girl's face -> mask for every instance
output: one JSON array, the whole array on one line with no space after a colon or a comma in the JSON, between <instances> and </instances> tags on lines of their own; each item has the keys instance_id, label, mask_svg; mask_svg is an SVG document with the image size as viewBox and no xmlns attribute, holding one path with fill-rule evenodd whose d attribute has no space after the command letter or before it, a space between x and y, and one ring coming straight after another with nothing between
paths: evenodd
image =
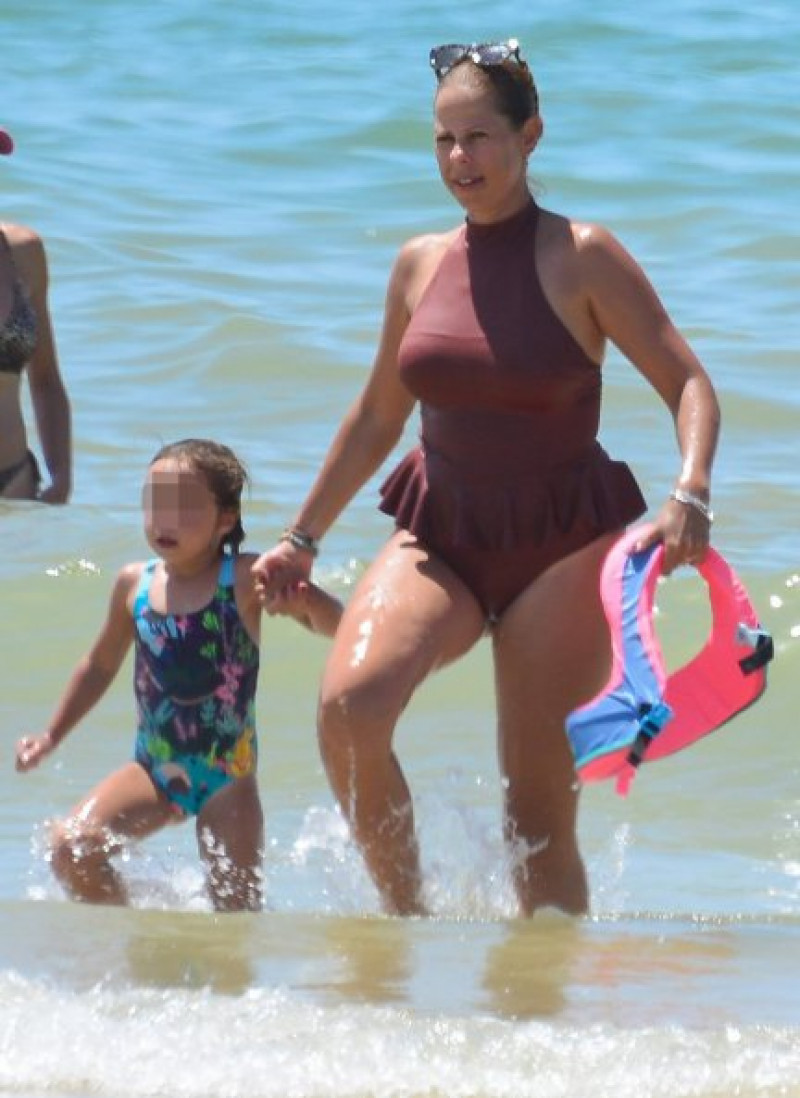
<instances>
[{"instance_id":1,"label":"girl's face","mask_svg":"<svg viewBox=\"0 0 800 1098\"><path fill-rule=\"evenodd\" d=\"M237 514L220 508L204 477L190 465L166 457L153 463L150 467L144 489L143 500L145 533L150 547L165 561L179 565L216 557L223 537L233 528Z\"/></svg>"},{"instance_id":2,"label":"girl's face","mask_svg":"<svg viewBox=\"0 0 800 1098\"><path fill-rule=\"evenodd\" d=\"M475 222L490 222L509 216L517 211L527 198L526 159L535 146L541 133L541 123L538 116L528 120L520 131L515 129L507 117L498 110L492 91L482 86L451 80L444 84L437 93L434 120L437 163L444 184Z\"/></svg>"}]
</instances>

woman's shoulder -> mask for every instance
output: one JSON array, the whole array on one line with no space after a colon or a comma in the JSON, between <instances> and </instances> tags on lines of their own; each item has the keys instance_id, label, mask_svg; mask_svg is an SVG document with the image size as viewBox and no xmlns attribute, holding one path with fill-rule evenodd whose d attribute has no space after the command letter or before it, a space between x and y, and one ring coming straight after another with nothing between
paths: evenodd
<instances>
[{"instance_id":1,"label":"woman's shoulder","mask_svg":"<svg viewBox=\"0 0 800 1098\"><path fill-rule=\"evenodd\" d=\"M393 271L393 285L399 288L404 301L409 302L418 298L420 287L425 285L438 265L442 257L458 235L460 227L444 232L421 234L407 239L398 252Z\"/></svg>"},{"instance_id":2,"label":"woman's shoulder","mask_svg":"<svg viewBox=\"0 0 800 1098\"><path fill-rule=\"evenodd\" d=\"M1 222L0 228L18 263L38 263L42 261L44 256L44 244L40 235L31 227L15 223Z\"/></svg>"},{"instance_id":3,"label":"woman's shoulder","mask_svg":"<svg viewBox=\"0 0 800 1098\"><path fill-rule=\"evenodd\" d=\"M4 221L0 223L0 228L11 246L19 247L42 246L42 237L30 226Z\"/></svg>"},{"instance_id":4,"label":"woman's shoulder","mask_svg":"<svg viewBox=\"0 0 800 1098\"><path fill-rule=\"evenodd\" d=\"M31 227L15 223L3 222L0 227L12 254L16 268L29 286L36 286L46 281L46 258L44 242L39 234Z\"/></svg>"},{"instance_id":5,"label":"woman's shoulder","mask_svg":"<svg viewBox=\"0 0 800 1098\"><path fill-rule=\"evenodd\" d=\"M601 284L620 270L634 266L632 258L610 229L599 223L571 217L547 210L541 210L541 246L549 262L557 271L587 287L597 283Z\"/></svg>"},{"instance_id":6,"label":"woman's shoulder","mask_svg":"<svg viewBox=\"0 0 800 1098\"><path fill-rule=\"evenodd\" d=\"M540 207L541 231L546 241L556 246L561 245L577 254L594 249L604 249L616 243L615 238L608 228L599 223L577 218Z\"/></svg>"},{"instance_id":7,"label":"woman's shoulder","mask_svg":"<svg viewBox=\"0 0 800 1098\"><path fill-rule=\"evenodd\" d=\"M434 232L416 235L406 240L399 250L397 260L398 265L415 266L421 263L425 263L444 252L454 241L461 230L461 226L441 232Z\"/></svg>"}]
</instances>

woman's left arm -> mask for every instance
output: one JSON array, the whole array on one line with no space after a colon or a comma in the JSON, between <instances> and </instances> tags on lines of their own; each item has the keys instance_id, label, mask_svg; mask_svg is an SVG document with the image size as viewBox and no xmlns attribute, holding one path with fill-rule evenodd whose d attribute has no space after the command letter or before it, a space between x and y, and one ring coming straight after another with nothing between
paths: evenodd
<instances>
[{"instance_id":1,"label":"woman's left arm","mask_svg":"<svg viewBox=\"0 0 800 1098\"><path fill-rule=\"evenodd\" d=\"M583 226L578 243L582 281L590 311L599 329L631 362L651 384L672 413L682 462L671 495L657 516L652 533L641 541L640 549L662 539L665 547L664 572L669 573L677 564L701 562L709 544L711 476L720 428L720 409L714 388L705 369L671 320L649 280L637 262L607 230L597 226Z\"/></svg>"},{"instance_id":2,"label":"woman's left arm","mask_svg":"<svg viewBox=\"0 0 800 1098\"><path fill-rule=\"evenodd\" d=\"M15 261L28 289L36 315L37 330L36 349L27 367L28 380L39 440L50 481L40 493L39 500L50 503L63 503L68 500L72 487L71 409L65 386L60 372L48 301L48 268L45 248L40 237L30 229L18 228L14 236Z\"/></svg>"}]
</instances>

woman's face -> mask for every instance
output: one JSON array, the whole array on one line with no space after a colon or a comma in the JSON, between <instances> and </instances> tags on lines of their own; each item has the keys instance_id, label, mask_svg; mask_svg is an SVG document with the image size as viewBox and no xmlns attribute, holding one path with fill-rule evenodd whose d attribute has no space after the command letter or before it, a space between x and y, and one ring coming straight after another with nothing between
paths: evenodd
<instances>
[{"instance_id":1,"label":"woman's face","mask_svg":"<svg viewBox=\"0 0 800 1098\"><path fill-rule=\"evenodd\" d=\"M542 130L538 116L527 121L521 130L515 129L508 118L499 111L491 88L450 78L438 91L435 104L434 129L437 161L442 181L475 222L491 222L514 214L527 198L527 160Z\"/></svg>"}]
</instances>

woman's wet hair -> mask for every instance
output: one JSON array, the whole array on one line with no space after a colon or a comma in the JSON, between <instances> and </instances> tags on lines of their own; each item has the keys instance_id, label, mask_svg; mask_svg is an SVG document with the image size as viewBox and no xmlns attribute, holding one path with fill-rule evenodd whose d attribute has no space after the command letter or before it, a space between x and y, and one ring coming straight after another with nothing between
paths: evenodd
<instances>
[{"instance_id":1,"label":"woman's wet hair","mask_svg":"<svg viewBox=\"0 0 800 1098\"><path fill-rule=\"evenodd\" d=\"M246 536L241 517L241 498L244 487L250 483L249 475L243 463L229 447L211 440L190 438L164 445L152 458L151 465L162 459L170 459L188 467L203 477L220 510L236 512L237 517L235 525L222 539L221 551L227 546L233 554L237 553Z\"/></svg>"},{"instance_id":2,"label":"woman's wet hair","mask_svg":"<svg viewBox=\"0 0 800 1098\"><path fill-rule=\"evenodd\" d=\"M518 56L499 63L484 65L466 57L447 71L438 84L439 89L451 82L459 81L471 86L489 87L493 92L498 110L508 119L514 129L520 130L528 120L539 114L539 103L538 92L530 68L522 58Z\"/></svg>"}]
</instances>

